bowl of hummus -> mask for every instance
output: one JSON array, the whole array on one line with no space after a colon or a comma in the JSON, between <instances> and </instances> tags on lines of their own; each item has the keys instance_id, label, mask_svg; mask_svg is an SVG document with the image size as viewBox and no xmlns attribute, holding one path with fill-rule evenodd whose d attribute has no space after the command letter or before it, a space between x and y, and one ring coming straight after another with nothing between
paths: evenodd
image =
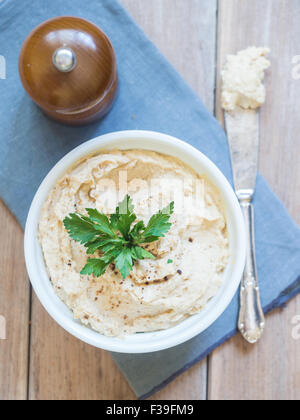
<instances>
[{"instance_id":1,"label":"bowl of hummus","mask_svg":"<svg viewBox=\"0 0 300 420\"><path fill-rule=\"evenodd\" d=\"M64 157L50 172L41 185L32 203L25 230L25 260L32 286L45 309L65 330L85 342L99 348L122 353L144 353L162 350L181 344L204 331L216 321L230 304L239 286L245 264L246 240L244 223L238 201L229 183L217 167L203 154L183 141L160 133L144 131L126 131L104 135L81 145ZM88 215L100 214L101 221L112 219L118 205L124 198L129 196L134 216L131 221L133 231L138 232L141 225L153 233L150 240L140 245L143 257L130 259L132 264L125 274L120 267L120 258L110 259L102 272L82 270L87 263L98 262L102 254L95 249L88 254L81 236L76 242L64 224L67 217L91 224ZM162 209L170 208L170 202L173 208L168 217L164 218ZM159 222L159 228L169 226L160 235L157 231ZM119 242L120 233L114 233Z\"/></svg>"}]
</instances>

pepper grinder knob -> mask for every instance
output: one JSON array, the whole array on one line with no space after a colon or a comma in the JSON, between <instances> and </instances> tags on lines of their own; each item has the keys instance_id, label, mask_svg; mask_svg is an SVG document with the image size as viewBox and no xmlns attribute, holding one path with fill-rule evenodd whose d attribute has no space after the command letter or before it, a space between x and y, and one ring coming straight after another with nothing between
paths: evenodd
<instances>
[{"instance_id":1,"label":"pepper grinder knob","mask_svg":"<svg viewBox=\"0 0 300 420\"><path fill-rule=\"evenodd\" d=\"M53 55L52 61L54 65L58 71L67 73L70 72L75 69L77 62L76 56L74 52L71 48L63 47L61 47L56 50Z\"/></svg>"}]
</instances>

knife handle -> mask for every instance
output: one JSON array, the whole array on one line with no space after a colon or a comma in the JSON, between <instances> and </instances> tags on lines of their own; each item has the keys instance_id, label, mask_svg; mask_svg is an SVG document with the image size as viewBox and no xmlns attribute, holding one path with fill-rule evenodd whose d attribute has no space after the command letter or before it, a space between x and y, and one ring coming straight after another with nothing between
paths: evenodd
<instances>
[{"instance_id":1,"label":"knife handle","mask_svg":"<svg viewBox=\"0 0 300 420\"><path fill-rule=\"evenodd\" d=\"M241 333L248 342L252 344L258 342L262 335L265 327L265 320L261 304L256 262L254 223L254 208L250 201L241 201L240 203L246 224L247 240L247 258L241 286L240 299L240 310L238 326Z\"/></svg>"}]
</instances>

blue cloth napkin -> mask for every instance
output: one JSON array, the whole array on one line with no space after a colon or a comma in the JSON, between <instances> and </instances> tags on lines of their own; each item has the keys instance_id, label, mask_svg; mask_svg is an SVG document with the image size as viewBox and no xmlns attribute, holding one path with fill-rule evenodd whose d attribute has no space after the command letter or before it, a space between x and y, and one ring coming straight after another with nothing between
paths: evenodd
<instances>
[{"instance_id":1,"label":"blue cloth napkin","mask_svg":"<svg viewBox=\"0 0 300 420\"><path fill-rule=\"evenodd\" d=\"M232 182L227 140L222 129L199 99L145 36L116 0L91 0L87 3L80 0L21 0L2 0L0 7L0 55L5 56L7 67L7 79L0 82L0 195L23 226L33 197L39 185L52 166L69 151L86 140L108 132L127 129L147 129L167 133L185 140L200 150L216 163ZM116 50L119 68L120 84L119 95L112 111L102 122L83 128L64 127L47 119L25 94L18 77L18 56L24 39L35 26L47 19L59 15L74 15L89 19L103 28L110 38ZM300 291L300 230L292 221L281 203L270 190L263 178L259 176L255 201L256 217L256 244L263 305L266 312L283 304ZM127 378L138 397L146 397L166 384L195 363L199 361L236 332L238 308L238 295L224 314L210 329L188 342L173 349L152 354L136 355L112 354L115 360Z\"/></svg>"}]
</instances>

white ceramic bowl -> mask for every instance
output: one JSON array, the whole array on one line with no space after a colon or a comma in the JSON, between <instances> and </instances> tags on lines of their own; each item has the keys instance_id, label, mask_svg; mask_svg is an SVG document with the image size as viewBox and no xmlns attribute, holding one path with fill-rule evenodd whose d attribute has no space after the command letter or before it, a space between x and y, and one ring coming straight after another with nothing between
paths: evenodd
<instances>
[{"instance_id":1,"label":"white ceramic bowl","mask_svg":"<svg viewBox=\"0 0 300 420\"><path fill-rule=\"evenodd\" d=\"M28 273L33 287L43 306L54 319L68 332L85 342L96 347L120 353L144 353L162 350L178 345L194 337L204 331L215 322L230 304L239 286L245 264L246 242L244 222L238 201L230 185L222 173L210 160L197 150L183 141L160 133L141 131L127 131L108 134L84 143L65 156L50 172L41 185L32 203L28 217L25 232L25 256ZM150 333L141 333L121 338L107 337L90 329L74 319L72 313L68 308L55 294L47 274L41 249L37 236L39 218L43 204L55 183L69 168L75 162L83 156L105 149L141 149L159 152L179 158L199 173L204 175L219 189L225 205L231 253L230 261L224 274L222 286L217 294L208 304L202 312L187 319L175 327L162 331Z\"/></svg>"}]
</instances>

